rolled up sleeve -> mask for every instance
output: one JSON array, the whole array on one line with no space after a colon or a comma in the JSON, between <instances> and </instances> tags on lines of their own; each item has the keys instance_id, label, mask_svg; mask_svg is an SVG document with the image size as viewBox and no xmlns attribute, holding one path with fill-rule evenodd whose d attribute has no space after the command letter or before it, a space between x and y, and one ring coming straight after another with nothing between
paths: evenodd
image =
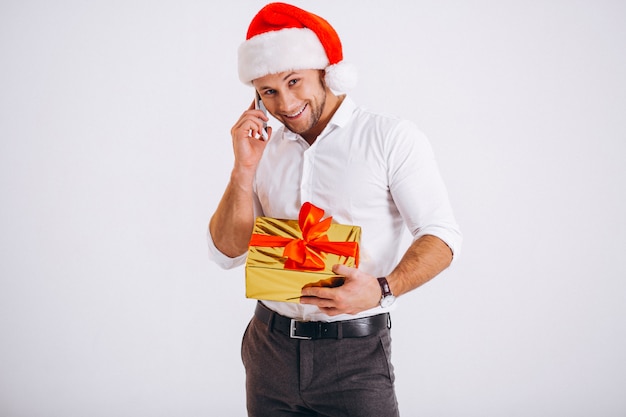
<instances>
[{"instance_id":1,"label":"rolled up sleeve","mask_svg":"<svg viewBox=\"0 0 626 417\"><path fill-rule=\"evenodd\" d=\"M451 206L447 190L439 171L431 145L425 135L412 123L401 123L395 133L398 140L393 141L393 148L389 153L389 181L391 194L406 224L415 240L426 235L436 236L448 245L452 251L454 261L458 258L461 250L462 236Z\"/></svg>"},{"instance_id":2,"label":"rolled up sleeve","mask_svg":"<svg viewBox=\"0 0 626 417\"><path fill-rule=\"evenodd\" d=\"M211 260L224 269L232 269L239 266L243 265L245 263L247 256L247 252L237 257L232 258L224 254L216 247L210 232L210 230L207 226L207 239L209 259Z\"/></svg>"}]
</instances>

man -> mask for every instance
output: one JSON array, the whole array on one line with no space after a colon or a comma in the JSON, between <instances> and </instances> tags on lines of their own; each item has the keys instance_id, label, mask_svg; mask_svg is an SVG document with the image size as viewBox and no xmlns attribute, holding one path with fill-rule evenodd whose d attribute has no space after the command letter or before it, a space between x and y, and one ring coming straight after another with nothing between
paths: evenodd
<instances>
[{"instance_id":1,"label":"man","mask_svg":"<svg viewBox=\"0 0 626 417\"><path fill-rule=\"evenodd\" d=\"M247 405L249 416L398 416L398 408L394 388L394 376L390 358L389 311L394 298L421 286L448 266L460 248L461 238L428 140L412 123L367 112L341 92L347 84L353 84L354 75L343 60L341 44L332 26L320 17L290 5L275 2L264 7L251 21L245 42L239 47L239 76L242 81L253 86L269 112L284 125L275 132L267 128L268 140L263 140L265 115L251 104L231 129L235 162L227 188L209 224L208 240L211 258L226 269L244 264L256 215L297 220L300 206L307 201L321 208L338 223L361 226L360 268L335 265L332 272L344 277L344 285L335 288L303 287L300 303L260 301L242 342L242 357L246 370ZM407 226L415 239L400 259L400 234Z\"/></svg>"}]
</instances>

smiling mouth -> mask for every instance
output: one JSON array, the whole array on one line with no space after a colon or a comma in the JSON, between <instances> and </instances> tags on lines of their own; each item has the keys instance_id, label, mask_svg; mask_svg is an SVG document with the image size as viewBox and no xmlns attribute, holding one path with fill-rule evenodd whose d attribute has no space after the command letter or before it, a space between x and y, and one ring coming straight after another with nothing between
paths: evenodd
<instances>
[{"instance_id":1,"label":"smiling mouth","mask_svg":"<svg viewBox=\"0 0 626 417\"><path fill-rule=\"evenodd\" d=\"M287 118L290 119L294 119L300 116L304 111L307 108L308 104L305 104L300 110L295 113L288 115L283 115Z\"/></svg>"}]
</instances>

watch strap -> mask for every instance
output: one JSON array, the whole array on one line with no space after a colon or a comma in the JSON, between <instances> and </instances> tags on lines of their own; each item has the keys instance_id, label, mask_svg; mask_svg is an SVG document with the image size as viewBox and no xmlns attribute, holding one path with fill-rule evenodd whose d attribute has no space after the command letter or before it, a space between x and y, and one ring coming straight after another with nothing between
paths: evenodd
<instances>
[{"instance_id":1,"label":"watch strap","mask_svg":"<svg viewBox=\"0 0 626 417\"><path fill-rule=\"evenodd\" d=\"M393 294L390 288L388 281L387 281L386 277L380 277L378 278L377 279L379 284L381 288L382 298L386 297L394 295Z\"/></svg>"}]
</instances>

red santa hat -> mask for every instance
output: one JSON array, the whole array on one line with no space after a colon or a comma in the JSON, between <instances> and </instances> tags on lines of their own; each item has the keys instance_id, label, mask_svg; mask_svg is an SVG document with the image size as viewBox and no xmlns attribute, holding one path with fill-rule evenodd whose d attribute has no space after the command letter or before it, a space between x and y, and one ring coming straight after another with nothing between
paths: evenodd
<instances>
[{"instance_id":1,"label":"red santa hat","mask_svg":"<svg viewBox=\"0 0 626 417\"><path fill-rule=\"evenodd\" d=\"M270 3L260 10L250 23L245 41L240 46L238 52L238 65L240 81L248 85L255 79L270 74L293 70L314 69L325 69L325 80L328 87L337 92L347 91L356 84L357 74L353 66L344 62L341 42L334 28L323 18L294 6L283 3Z\"/></svg>"}]
</instances>

